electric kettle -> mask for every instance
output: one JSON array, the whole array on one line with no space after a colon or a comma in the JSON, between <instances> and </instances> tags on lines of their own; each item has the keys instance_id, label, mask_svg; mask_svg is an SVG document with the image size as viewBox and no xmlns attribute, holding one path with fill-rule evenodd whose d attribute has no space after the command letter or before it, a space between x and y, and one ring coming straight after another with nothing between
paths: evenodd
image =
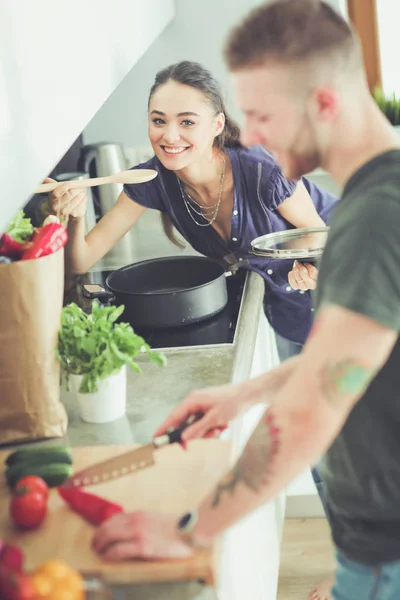
<instances>
[{"instance_id":1,"label":"electric kettle","mask_svg":"<svg viewBox=\"0 0 400 600\"><path fill-rule=\"evenodd\" d=\"M93 177L99 177L113 175L128 168L121 144L101 142L99 143L83 146L79 160L79 170L88 173ZM123 184L108 184L110 185L95 187L95 193L97 197L101 217L112 208L123 189Z\"/></svg>"},{"instance_id":2,"label":"electric kettle","mask_svg":"<svg viewBox=\"0 0 400 600\"><path fill-rule=\"evenodd\" d=\"M116 143L106 142L93 143L82 147L78 164L80 170L87 173L92 177L99 177L112 175L127 169L132 165L127 165L127 160L124 154L122 145ZM129 231L107 254L104 263L111 267L119 267L133 262L135 255L135 242L134 235ZM123 184L113 183L92 188L95 201L100 217L104 216L114 205L123 189Z\"/></svg>"}]
</instances>

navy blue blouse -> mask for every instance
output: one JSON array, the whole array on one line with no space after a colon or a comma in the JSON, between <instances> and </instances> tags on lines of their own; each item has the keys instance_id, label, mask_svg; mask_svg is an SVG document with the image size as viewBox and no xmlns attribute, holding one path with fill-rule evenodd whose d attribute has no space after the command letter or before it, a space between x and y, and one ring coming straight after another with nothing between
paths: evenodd
<instances>
[{"instance_id":1,"label":"navy blue blouse","mask_svg":"<svg viewBox=\"0 0 400 600\"><path fill-rule=\"evenodd\" d=\"M249 263L248 269L258 272L266 281L266 290L264 304L265 313L274 330L288 340L304 344L313 322L313 310L311 293L295 291L288 284L288 274L294 265L292 260L271 259L254 256L251 252L251 241L257 237L269 233L294 228L276 210L282 202L294 193L298 181L286 180L274 159L260 146L249 148L226 148L231 161L234 183L234 202L231 227L231 237L229 241L224 240L213 227L199 227L190 216L182 199L176 175L173 171L167 170L156 157L134 168L144 168L155 169L159 175L152 182L124 186L125 193L138 204L167 213L175 227L194 249L207 257L232 261L232 256L239 260L247 259ZM327 222L331 212L338 200L335 196L320 189L307 179L302 179L321 218ZM196 214L196 219L201 223L202 217Z\"/></svg>"}]
</instances>

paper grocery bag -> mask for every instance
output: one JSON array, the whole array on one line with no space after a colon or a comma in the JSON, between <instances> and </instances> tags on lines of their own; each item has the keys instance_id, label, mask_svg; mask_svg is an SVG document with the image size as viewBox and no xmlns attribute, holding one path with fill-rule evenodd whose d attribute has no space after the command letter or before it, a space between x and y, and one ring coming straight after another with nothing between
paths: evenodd
<instances>
[{"instance_id":1,"label":"paper grocery bag","mask_svg":"<svg viewBox=\"0 0 400 600\"><path fill-rule=\"evenodd\" d=\"M64 253L62 249L55 253L41 258L0 265L0 444L64 436L67 426L67 416L60 399L60 368L55 352L58 338L63 300L64 276Z\"/></svg>"}]
</instances>

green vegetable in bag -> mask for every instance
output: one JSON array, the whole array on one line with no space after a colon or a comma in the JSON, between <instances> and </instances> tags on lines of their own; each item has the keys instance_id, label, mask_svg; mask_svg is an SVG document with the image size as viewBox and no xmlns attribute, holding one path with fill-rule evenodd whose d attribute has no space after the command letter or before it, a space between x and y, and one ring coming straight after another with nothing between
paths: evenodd
<instances>
[{"instance_id":1,"label":"green vegetable in bag","mask_svg":"<svg viewBox=\"0 0 400 600\"><path fill-rule=\"evenodd\" d=\"M17 212L14 218L9 224L7 229L5 233L7 234L16 241L20 243L23 243L30 240L34 232L34 228L31 222L30 218L26 217L23 210Z\"/></svg>"}]
</instances>

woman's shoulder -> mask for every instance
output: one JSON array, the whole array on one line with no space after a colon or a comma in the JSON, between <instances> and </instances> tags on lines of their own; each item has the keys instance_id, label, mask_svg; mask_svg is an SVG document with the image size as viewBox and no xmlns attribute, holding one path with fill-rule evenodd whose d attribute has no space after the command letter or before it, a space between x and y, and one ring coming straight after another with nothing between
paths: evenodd
<instances>
[{"instance_id":1,"label":"woman's shoulder","mask_svg":"<svg viewBox=\"0 0 400 600\"><path fill-rule=\"evenodd\" d=\"M229 156L235 156L242 165L246 165L250 166L255 167L260 163L269 167L272 169L278 166L274 158L265 148L259 145L247 148L243 147L228 148Z\"/></svg>"},{"instance_id":2,"label":"woman's shoulder","mask_svg":"<svg viewBox=\"0 0 400 600\"><path fill-rule=\"evenodd\" d=\"M253 181L270 181L278 176L280 172L279 166L272 155L261 146L259 145L247 148L243 147L228 149L232 165L233 172L239 172L244 179L249 179Z\"/></svg>"},{"instance_id":3,"label":"woman's shoulder","mask_svg":"<svg viewBox=\"0 0 400 600\"><path fill-rule=\"evenodd\" d=\"M148 182L133 184L125 184L123 190L134 201L148 208L154 208L160 210L164 210L165 198L165 192L164 194L165 184L164 179L166 170L155 155L146 161L135 165L131 167L131 170L144 169L151 169L157 171L157 177Z\"/></svg>"},{"instance_id":4,"label":"woman's shoulder","mask_svg":"<svg viewBox=\"0 0 400 600\"><path fill-rule=\"evenodd\" d=\"M138 164L131 167L132 170L143 169L151 169L156 171L158 175L154 179L147 183L143 184L135 184L135 189L138 185L141 186L149 186L153 189L158 189L161 191L168 182L171 176L171 172L166 169L162 164L158 158L154 155L153 157L144 162Z\"/></svg>"},{"instance_id":5,"label":"woman's shoulder","mask_svg":"<svg viewBox=\"0 0 400 600\"><path fill-rule=\"evenodd\" d=\"M155 155L151 157L151 158L144 162L135 165L129 168L133 169L131 170L142 169L154 169L160 172L162 165L158 158Z\"/></svg>"}]
</instances>

